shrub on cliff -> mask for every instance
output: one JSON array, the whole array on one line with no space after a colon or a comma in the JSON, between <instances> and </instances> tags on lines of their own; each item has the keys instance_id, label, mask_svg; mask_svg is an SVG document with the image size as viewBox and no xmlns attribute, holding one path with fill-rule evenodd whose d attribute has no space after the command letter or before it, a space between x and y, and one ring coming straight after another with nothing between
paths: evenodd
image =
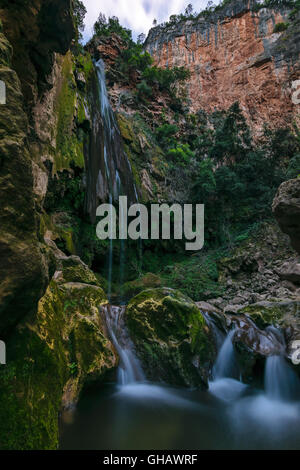
<instances>
[{"instance_id":1,"label":"shrub on cliff","mask_svg":"<svg viewBox=\"0 0 300 470\"><path fill-rule=\"evenodd\" d=\"M183 67L163 68L154 66L145 69L143 73L143 77L147 82L150 85L157 88L161 91L166 91L170 93L172 91L175 84L185 82L190 76L190 71Z\"/></svg>"},{"instance_id":2,"label":"shrub on cliff","mask_svg":"<svg viewBox=\"0 0 300 470\"><path fill-rule=\"evenodd\" d=\"M109 37L114 33L121 37L125 42L130 43L132 40L132 31L120 25L119 20L116 16L109 17L107 21L105 14L100 13L98 19L94 25L94 32L96 36L104 36Z\"/></svg>"},{"instance_id":3,"label":"shrub on cliff","mask_svg":"<svg viewBox=\"0 0 300 470\"><path fill-rule=\"evenodd\" d=\"M277 23L274 28L273 31L273 33L283 32L284 31L288 28L289 24L290 23L286 23L282 22L281 23Z\"/></svg>"}]
</instances>

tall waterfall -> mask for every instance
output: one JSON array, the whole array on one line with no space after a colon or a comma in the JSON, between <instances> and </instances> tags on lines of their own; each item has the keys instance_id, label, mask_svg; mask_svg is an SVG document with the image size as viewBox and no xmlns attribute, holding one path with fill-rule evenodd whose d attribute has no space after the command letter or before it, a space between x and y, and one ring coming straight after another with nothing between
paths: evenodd
<instances>
[{"instance_id":1,"label":"tall waterfall","mask_svg":"<svg viewBox=\"0 0 300 470\"><path fill-rule=\"evenodd\" d=\"M95 63L95 67L97 75L98 87L99 111L100 115L96 114L94 120L94 128L97 132L97 126L99 126L99 119L102 123L102 130L100 147L103 151L98 151L96 157L99 160L96 169L92 167L92 171L98 172L96 187L96 201L92 205L92 211L95 211L97 204L108 200L110 204L117 202L120 195L127 195L129 203L138 201L138 195L134 180L131 166L125 151L124 151L122 139L116 118L110 103L106 85L105 72L105 65L102 58ZM113 269L113 241L111 238L109 243L108 266L108 297L111 298L112 275ZM119 274L119 282L121 287L124 281L124 273L126 244L124 240L120 240L120 247Z\"/></svg>"}]
</instances>

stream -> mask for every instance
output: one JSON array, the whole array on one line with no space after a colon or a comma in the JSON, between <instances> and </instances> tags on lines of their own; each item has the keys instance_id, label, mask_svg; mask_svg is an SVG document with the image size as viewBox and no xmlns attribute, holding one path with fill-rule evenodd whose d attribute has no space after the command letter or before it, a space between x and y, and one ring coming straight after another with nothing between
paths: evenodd
<instances>
[{"instance_id":1,"label":"stream","mask_svg":"<svg viewBox=\"0 0 300 470\"><path fill-rule=\"evenodd\" d=\"M106 320L110 336L120 356L120 363L117 375L117 383L108 383L98 389L89 390L81 400L76 410L65 415L62 426L61 441L61 449L131 450L148 449L188 450L217 449L300 449L300 407L298 378L282 356L272 356L266 359L264 390L257 390L243 383L236 378L237 373L234 349L232 342L233 331L229 332L220 349L213 371L213 379L209 384L209 391L202 391L176 388L165 385L147 382L124 324L124 307L105 307Z\"/></svg>"}]
</instances>

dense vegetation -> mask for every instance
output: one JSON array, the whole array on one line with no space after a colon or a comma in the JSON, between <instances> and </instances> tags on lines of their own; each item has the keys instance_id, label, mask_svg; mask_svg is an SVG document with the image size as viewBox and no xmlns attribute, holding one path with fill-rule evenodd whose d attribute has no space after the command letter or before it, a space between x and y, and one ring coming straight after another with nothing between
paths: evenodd
<instances>
[{"instance_id":1,"label":"dense vegetation","mask_svg":"<svg viewBox=\"0 0 300 470\"><path fill-rule=\"evenodd\" d=\"M166 183L172 187L183 188L181 202L205 203L205 248L203 256L187 257L183 243L176 241L144 241L142 248L129 241L126 248L127 260L123 275L126 282L141 278L148 272L157 273L165 285L177 287L196 300L211 295L219 295L222 290L218 284L217 259L236 244L243 240L263 221L271 217L270 206L276 190L282 181L298 176L300 165L300 132L297 128L272 130L266 127L259 140L254 140L238 103L234 103L228 110L215 112L209 115L200 110L197 114L190 114L185 106L184 84L190 73L183 68L164 69L154 66L151 56L144 51L141 38L137 42L133 41L131 31L122 27L116 17L107 19L101 13L94 29L96 38L109 38L115 34L123 41L123 47L111 73L111 79L132 90L138 127L136 133L147 131L147 138L159 153ZM60 211L65 215L60 217L61 237L56 243L66 252L72 253L72 249L97 272L106 275L108 243L96 239L94 226L90 224L84 209L84 187L82 181L82 170L75 166L73 179L69 178L67 173L53 182L53 192L50 184L45 206L48 211ZM167 97L168 108L162 111L158 119L154 119L151 110L160 95ZM138 154L132 161L131 149L125 146L136 173L143 167L142 160L157 158L154 154L149 156ZM119 286L119 263L121 248L119 243L115 241L113 251L116 267L112 279ZM90 71L90 61L84 53L75 57L79 69ZM71 243L67 227L72 225ZM150 128L145 124L151 120ZM189 15L193 14L189 8Z\"/></svg>"},{"instance_id":2,"label":"dense vegetation","mask_svg":"<svg viewBox=\"0 0 300 470\"><path fill-rule=\"evenodd\" d=\"M168 27L186 20L193 20L197 21L200 17L208 18L212 15L221 11L225 7L230 4L234 4L234 0L223 0L217 5L211 0L209 0L205 9L201 10L200 12L194 11L192 4L189 4L182 13L178 14L171 15L168 21L160 24L161 27ZM252 6L252 11L258 11L263 8L276 8L285 7L293 9L290 16L292 18L300 9L300 0L265 0L262 2L258 2ZM154 19L153 26L157 26L157 21Z\"/></svg>"}]
</instances>

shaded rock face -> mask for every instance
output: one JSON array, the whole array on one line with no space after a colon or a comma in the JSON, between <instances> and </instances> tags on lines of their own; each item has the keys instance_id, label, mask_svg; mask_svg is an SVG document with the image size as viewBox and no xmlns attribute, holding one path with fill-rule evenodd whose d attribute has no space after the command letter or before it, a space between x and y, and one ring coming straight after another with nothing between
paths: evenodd
<instances>
[{"instance_id":1,"label":"shaded rock face","mask_svg":"<svg viewBox=\"0 0 300 470\"><path fill-rule=\"evenodd\" d=\"M126 319L131 338L136 346L137 353L141 360L147 377L153 380L161 380L171 384L187 386L205 387L209 376L209 372L213 363L215 352L210 335L210 331L202 315L197 307L190 299L185 297L179 292L172 289L163 288L161 289L150 289L142 292L132 299L128 305L126 313Z\"/></svg>"},{"instance_id":2,"label":"shaded rock face","mask_svg":"<svg viewBox=\"0 0 300 470\"><path fill-rule=\"evenodd\" d=\"M0 107L0 153L1 157L0 174L0 197L1 201L0 218L0 253L1 259L0 286L0 334L5 336L23 315L36 306L37 300L43 293L49 279L47 249L41 250L37 236L37 216L35 210L31 159L27 142L28 119L23 109L23 99L20 82L15 71L11 67L12 48L4 35L0 32L1 57L0 62L0 78L6 83L7 104Z\"/></svg>"},{"instance_id":3,"label":"shaded rock face","mask_svg":"<svg viewBox=\"0 0 300 470\"><path fill-rule=\"evenodd\" d=\"M55 262L52 254L39 235L40 207L47 190L48 175L43 164L43 152L37 143L44 132L35 126L34 115L37 119L42 116L34 111L35 106L46 90L53 87L55 52L66 53L70 45L75 32L72 15L72 0L35 0L31 2L18 2L2 1L0 9L1 26L0 31L0 79L6 84L6 104L0 106L0 196L1 200L0 219L1 232L0 239L1 270L0 277L0 335L4 338L8 336L20 319L30 312L36 309L38 300L43 294L55 269ZM49 114L45 112L44 125L52 130L49 115L53 114L53 105L49 109ZM41 127L43 120L38 120Z\"/></svg>"},{"instance_id":4,"label":"shaded rock face","mask_svg":"<svg viewBox=\"0 0 300 470\"><path fill-rule=\"evenodd\" d=\"M3 10L0 7L0 16L3 23L4 32L13 47L14 55L12 64L18 75L22 83L22 90L28 108L32 107L37 98L37 95L43 92L52 85L48 81L48 76L51 74L54 62L54 52L65 54L68 50L72 40L75 35L75 30L72 15L72 0L34 0L30 2L4 2ZM19 4L17 9L15 3Z\"/></svg>"},{"instance_id":5,"label":"shaded rock face","mask_svg":"<svg viewBox=\"0 0 300 470\"><path fill-rule=\"evenodd\" d=\"M207 19L201 18L194 21L184 21L174 25L165 27L161 26L151 29L145 45L147 50L154 58L156 64L162 67L183 66L190 70L191 77L187 87L190 100L190 108L195 112L200 109L209 112L226 109L236 101L240 102L241 107L254 130L260 130L265 122L284 127L299 115L299 105L292 102L293 87L300 74L300 63L299 58L300 42L299 25L284 33L273 33L275 24L288 21L288 9L262 9L257 12L248 9L253 2L239 0L225 7L220 12L211 14Z\"/></svg>"},{"instance_id":6,"label":"shaded rock face","mask_svg":"<svg viewBox=\"0 0 300 470\"><path fill-rule=\"evenodd\" d=\"M272 209L280 227L283 232L289 235L293 247L300 255L300 179L296 178L282 183L278 190L273 202Z\"/></svg>"}]
</instances>

